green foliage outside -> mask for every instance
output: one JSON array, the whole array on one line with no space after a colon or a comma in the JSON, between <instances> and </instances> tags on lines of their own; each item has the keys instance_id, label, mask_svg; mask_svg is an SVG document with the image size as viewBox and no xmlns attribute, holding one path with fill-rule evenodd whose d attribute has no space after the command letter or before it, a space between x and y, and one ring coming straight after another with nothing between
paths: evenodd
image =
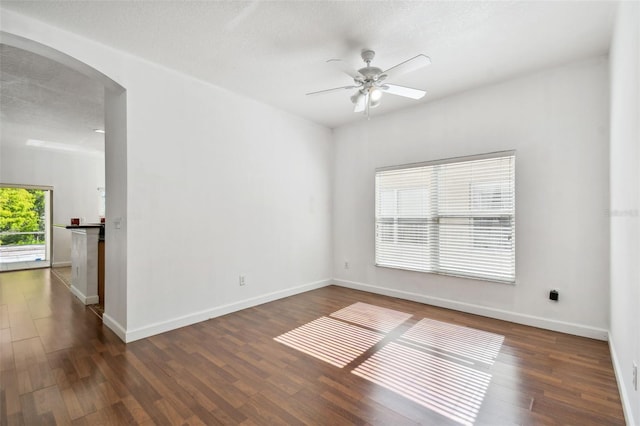
<instances>
[{"instance_id":1,"label":"green foliage outside","mask_svg":"<svg viewBox=\"0 0 640 426\"><path fill-rule=\"evenodd\" d=\"M0 188L0 245L17 245L44 244L44 234L5 235L6 232L44 232L44 191L38 190L30 190L19 188Z\"/></svg>"}]
</instances>

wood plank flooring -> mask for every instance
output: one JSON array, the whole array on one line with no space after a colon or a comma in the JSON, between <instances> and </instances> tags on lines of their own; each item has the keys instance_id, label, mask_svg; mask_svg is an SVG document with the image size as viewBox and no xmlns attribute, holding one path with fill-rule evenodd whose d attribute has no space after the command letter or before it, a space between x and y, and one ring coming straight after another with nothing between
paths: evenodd
<instances>
[{"instance_id":1,"label":"wood plank flooring","mask_svg":"<svg viewBox=\"0 0 640 426\"><path fill-rule=\"evenodd\" d=\"M125 345L76 299L49 269L0 273L0 425L72 424L245 425L303 424L440 425L555 425L623 425L624 419L607 343L529 327L332 286L276 301ZM273 339L322 317L330 319L313 323L322 326L343 322L350 332L371 328L384 335L355 354L342 369ZM390 320L377 327L366 322L376 306L412 316L390 313ZM363 314L352 308L330 315L351 306L372 310ZM328 344L325 332L320 331L319 345Z\"/></svg>"}]
</instances>

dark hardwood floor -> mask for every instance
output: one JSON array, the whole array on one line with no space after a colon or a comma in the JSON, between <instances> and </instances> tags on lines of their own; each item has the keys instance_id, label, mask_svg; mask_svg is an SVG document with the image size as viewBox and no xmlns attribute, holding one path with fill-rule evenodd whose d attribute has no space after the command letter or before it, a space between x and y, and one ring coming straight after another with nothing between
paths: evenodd
<instances>
[{"instance_id":1,"label":"dark hardwood floor","mask_svg":"<svg viewBox=\"0 0 640 426\"><path fill-rule=\"evenodd\" d=\"M364 424L387 425L420 424L538 425L542 424L605 425L625 424L607 343L505 322L332 286L269 303L126 345L101 323L100 319L71 296L67 288L48 270L0 273L0 425L76 424L81 425L116 424L202 425L227 424L261 425L284 424ZM412 315L404 322L401 314L381 310L380 316L391 315L389 324L375 323L377 313L330 315L359 302ZM341 368L316 357L340 358Z\"/></svg>"}]
</instances>

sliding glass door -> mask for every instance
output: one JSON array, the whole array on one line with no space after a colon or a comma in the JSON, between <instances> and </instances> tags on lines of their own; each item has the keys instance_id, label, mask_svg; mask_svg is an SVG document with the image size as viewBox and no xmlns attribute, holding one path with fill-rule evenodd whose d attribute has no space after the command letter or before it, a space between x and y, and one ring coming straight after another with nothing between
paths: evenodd
<instances>
[{"instance_id":1,"label":"sliding glass door","mask_svg":"<svg viewBox=\"0 0 640 426\"><path fill-rule=\"evenodd\" d=\"M51 212L52 188L23 185L12 185L0 184L0 271L49 267L51 263Z\"/></svg>"}]
</instances>

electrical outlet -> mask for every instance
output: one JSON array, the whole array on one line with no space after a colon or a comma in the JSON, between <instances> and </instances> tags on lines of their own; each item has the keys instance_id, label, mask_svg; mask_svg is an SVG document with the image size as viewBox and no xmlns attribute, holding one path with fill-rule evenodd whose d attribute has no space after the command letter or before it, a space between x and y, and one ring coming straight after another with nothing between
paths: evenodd
<instances>
[{"instance_id":1,"label":"electrical outlet","mask_svg":"<svg viewBox=\"0 0 640 426\"><path fill-rule=\"evenodd\" d=\"M638 382L637 363L635 362L633 362L633 373L632 383L635 391L636 390L637 392L638 388Z\"/></svg>"},{"instance_id":2,"label":"electrical outlet","mask_svg":"<svg viewBox=\"0 0 640 426\"><path fill-rule=\"evenodd\" d=\"M345 269L349 269L349 263L346 259L344 262L344 267Z\"/></svg>"},{"instance_id":3,"label":"electrical outlet","mask_svg":"<svg viewBox=\"0 0 640 426\"><path fill-rule=\"evenodd\" d=\"M239 278L239 284L240 286L244 286L246 283L245 277L244 275L240 275Z\"/></svg>"}]
</instances>

